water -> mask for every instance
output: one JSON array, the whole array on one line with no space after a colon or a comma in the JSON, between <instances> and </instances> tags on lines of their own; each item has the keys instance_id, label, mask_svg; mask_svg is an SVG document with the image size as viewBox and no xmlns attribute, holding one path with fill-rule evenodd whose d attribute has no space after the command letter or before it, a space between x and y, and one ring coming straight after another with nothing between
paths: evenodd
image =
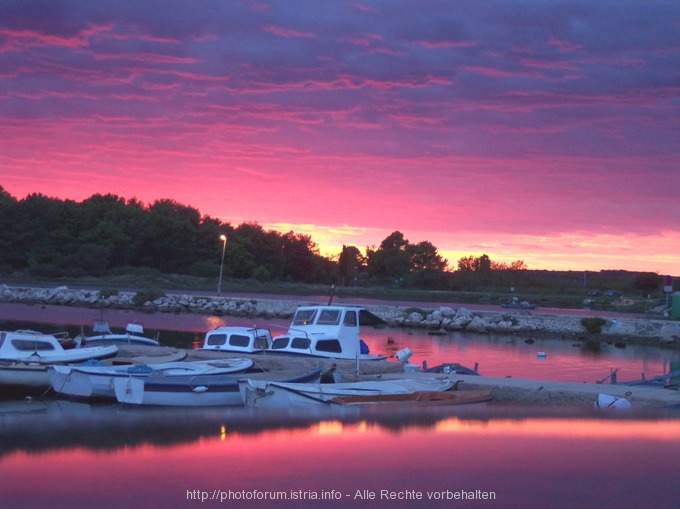
<instances>
[{"instance_id":1,"label":"water","mask_svg":"<svg viewBox=\"0 0 680 509\"><path fill-rule=\"evenodd\" d=\"M161 409L34 399L30 401L0 401L0 494L4 506L15 508L127 508L166 507L295 508L338 507L430 508L435 507L504 508L680 508L680 410L668 409L644 414L602 414L589 407L550 409L507 407L493 404L471 407L355 408L341 414L318 411L273 413L243 408ZM607 375L611 368L620 368L619 380L659 374L678 361L677 352L636 346L594 345L581 341L550 338L527 342L524 337L451 334L431 337L421 330L365 329L364 337L373 352L391 355L408 346L413 352L412 363L457 362L472 367L476 361L485 375L591 382ZM185 346L200 346L203 332L219 324L252 325L252 321L192 315L141 315L147 329L161 329L162 341ZM62 309L58 323L90 323L99 313ZM122 327L127 320L140 320L133 314L110 313L111 326ZM185 333L167 334L167 327ZM43 310L33 307L35 317Z\"/></svg>"},{"instance_id":2,"label":"water","mask_svg":"<svg viewBox=\"0 0 680 509\"><path fill-rule=\"evenodd\" d=\"M680 427L677 418L606 418L593 414L562 417L539 417L467 413L459 409L374 411L349 416L278 414L242 409L142 409L108 405L92 406L76 402L28 402L0 403L0 469L3 506L15 508L43 507L60 508L233 507L291 508L342 507L427 508L437 507L506 508L677 508L680 503L680 484L676 481L680 465Z\"/></svg>"},{"instance_id":3,"label":"water","mask_svg":"<svg viewBox=\"0 0 680 509\"><path fill-rule=\"evenodd\" d=\"M529 338L525 336L451 333L441 336L433 336L422 330L362 328L362 336L373 352L391 356L407 346L413 353L410 363L420 364L425 360L429 366L445 363L456 362L471 368L478 362L480 373L489 376L506 376L577 382L593 382L604 379L614 369L618 369L618 381L640 380L642 372L649 378L673 369L680 370L680 352L671 350L633 345L622 346L616 343L594 343L575 338ZM142 322L149 336L159 333L160 342L168 345L190 348L202 347L205 332L220 325L279 326L274 332L279 333L280 327L288 325L288 321L211 316L192 314L147 313L130 311L85 309L54 306L32 306L0 303L0 329L32 328L46 332L63 330L68 323L71 334L77 334L83 326L87 329L95 319L107 319L112 328L123 329L128 321ZM539 352L546 353L539 358Z\"/></svg>"}]
</instances>

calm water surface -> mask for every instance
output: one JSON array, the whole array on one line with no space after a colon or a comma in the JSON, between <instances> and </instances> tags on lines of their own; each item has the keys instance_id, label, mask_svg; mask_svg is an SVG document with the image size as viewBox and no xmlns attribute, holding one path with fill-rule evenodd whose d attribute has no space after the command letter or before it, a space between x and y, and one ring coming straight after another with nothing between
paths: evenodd
<instances>
[{"instance_id":1,"label":"calm water surface","mask_svg":"<svg viewBox=\"0 0 680 509\"><path fill-rule=\"evenodd\" d=\"M680 504L680 423L675 416L608 418L584 410L582 414L561 417L517 416L485 410L438 409L360 412L353 415L295 415L263 413L245 409L204 409L184 410L126 408L118 405L93 406L67 402L0 402L0 466L3 507L19 508L38 507L62 508L231 507L345 507L426 508L435 507L570 508L678 508Z\"/></svg>"},{"instance_id":2,"label":"calm water surface","mask_svg":"<svg viewBox=\"0 0 680 509\"><path fill-rule=\"evenodd\" d=\"M645 415L601 415L589 406L549 411L494 406L434 408L349 409L346 414L272 413L243 408L173 409L131 408L116 404L92 404L35 399L31 401L0 401L0 495L3 507L19 508L276 507L374 507L397 508L461 507L478 508L680 508L680 410L667 409ZM460 335L430 336L421 331L366 328L363 335L373 352L390 355L407 346L413 350L412 363L458 362L471 367L478 361L480 372L487 375L591 382L606 376L612 368L620 368L619 379L638 379L642 371L653 377L678 362L678 354L666 350L605 344L597 346L574 340L538 339L528 344L523 337ZM252 325L252 321L212 317L141 315L147 330L161 329L161 341L182 346L199 346L204 332L219 324ZM116 328L135 318L129 314L113 314L108 318ZM91 323L99 314L75 321L61 311L60 323ZM173 335L164 329L196 332Z\"/></svg>"}]
</instances>

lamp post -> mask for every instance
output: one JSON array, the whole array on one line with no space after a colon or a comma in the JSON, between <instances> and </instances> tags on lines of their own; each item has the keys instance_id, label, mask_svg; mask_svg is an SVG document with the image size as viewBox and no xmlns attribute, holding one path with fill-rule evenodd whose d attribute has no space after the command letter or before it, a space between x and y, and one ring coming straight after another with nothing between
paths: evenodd
<instances>
[{"instance_id":1,"label":"lamp post","mask_svg":"<svg viewBox=\"0 0 680 509\"><path fill-rule=\"evenodd\" d=\"M223 234L219 237L221 241L222 239L223 245L219 277L217 293L219 294L221 293L222 279L223 270L225 253L227 240L227 236Z\"/></svg>"}]
</instances>

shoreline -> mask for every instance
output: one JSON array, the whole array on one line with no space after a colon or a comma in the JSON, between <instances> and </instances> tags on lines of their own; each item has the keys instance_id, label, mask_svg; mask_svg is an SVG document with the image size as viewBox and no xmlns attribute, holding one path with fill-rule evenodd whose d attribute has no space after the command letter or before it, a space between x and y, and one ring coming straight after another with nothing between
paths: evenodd
<instances>
[{"instance_id":1,"label":"shoreline","mask_svg":"<svg viewBox=\"0 0 680 509\"><path fill-rule=\"evenodd\" d=\"M631 413L657 411L667 406L680 404L680 391L653 387L554 381L519 378L502 378L451 374L450 378L455 381L461 380L461 390L486 390L492 393L494 399L489 404L488 412L505 412L504 407L523 408L530 414L551 409L559 411L577 408L595 412L593 405L600 393L627 398L634 407ZM116 312L116 318L132 321L143 319L150 328L162 330L183 330L174 324L184 323L185 328L194 328L188 332L198 332L197 327L186 324L205 322L206 314L187 312L166 312L108 308L109 313ZM0 315L4 319L59 324L59 317L64 311L64 305L36 303L0 303ZM396 362L361 362L359 379L381 379L430 376L434 374L419 372L404 372L403 366ZM84 321L98 318L101 308L90 306L77 306L72 303L68 307L71 312L75 311ZM393 306L367 305L366 308L380 316L389 316L389 312L404 316L404 310ZM347 382L352 380L354 373L354 361L335 361ZM195 351L190 350L190 357L205 358L216 356L237 356L237 354ZM292 361L302 369L318 361L312 358L293 359L286 356L286 365ZM516 332L517 336L557 335L550 331L533 330L529 335ZM131 356L138 354L137 349L124 348L120 355ZM612 341L614 337L606 335L588 338L595 341ZM559 339L574 339L575 334L562 334ZM273 356L268 359L274 370L278 361ZM291 307L291 313L298 304L288 301L285 305ZM240 317L238 321L245 323L251 317ZM668 342L660 342L661 346L668 348ZM563 318L546 315L545 319ZM253 357L259 361L264 361L265 357ZM533 314L528 317L534 321L537 317Z\"/></svg>"},{"instance_id":2,"label":"shoreline","mask_svg":"<svg viewBox=\"0 0 680 509\"><path fill-rule=\"evenodd\" d=\"M582 322L583 317L593 317L592 313L563 315L535 310L510 309L500 308L496 311L470 309L464 305L428 307L426 303L414 303L410 306L378 302L364 303L363 307L383 320L386 327L425 329L432 335L450 332L465 332L477 334L506 334L533 337L543 336L599 342L617 342L623 345L634 344L680 350L680 321L644 317L608 316L602 318L603 323L599 333L589 333ZM96 290L70 289L66 286L50 288L16 287L0 284L0 304L21 304L31 306L51 306L88 309L101 313L114 310L151 316L191 315L225 317L247 320L266 319L289 320L298 306L311 303L322 304L317 298L309 297L277 299L263 295L257 298L251 296L243 298L171 293L137 307L134 302L136 292L120 292L115 295L103 296Z\"/></svg>"}]
</instances>

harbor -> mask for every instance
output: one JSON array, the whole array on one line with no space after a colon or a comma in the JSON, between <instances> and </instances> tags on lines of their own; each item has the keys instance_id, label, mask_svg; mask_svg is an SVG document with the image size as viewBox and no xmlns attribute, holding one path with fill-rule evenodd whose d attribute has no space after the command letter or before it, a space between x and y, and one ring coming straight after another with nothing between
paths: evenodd
<instances>
[{"instance_id":1,"label":"harbor","mask_svg":"<svg viewBox=\"0 0 680 509\"><path fill-rule=\"evenodd\" d=\"M670 388L612 384L611 373L634 378L645 372L650 376L669 370L678 361L676 349L630 343L624 347L606 339L591 344L578 336L450 332L432 335L422 328L371 326L361 328L361 336L374 356L371 360L322 358L294 354L226 352L201 348L219 342L209 331L229 337L228 332L282 330L290 320L183 313L145 313L132 310L101 310L82 307L1 303L2 316L23 320L34 329L56 331L70 324L88 324L106 318L114 329L131 322L143 322L145 331L153 331L161 346L118 342L117 359L179 359L192 364L218 362L225 367L231 359L247 359L263 373L331 371L336 382L395 383L439 380L456 386L453 394L488 394L490 398L469 404L444 404L434 401L397 401L366 404L310 404L269 408L239 405L187 406L149 406L118 402L111 398L90 399L57 397L51 392L0 401L0 467L6 478L5 500L15 507L88 507L84 501L96 500L100 507L142 507L145 500L177 507L192 507L198 503L213 506L229 503L231 507L315 507L323 500L341 500L345 506L448 507L455 501L471 507L574 507L567 486L616 486L616 490L592 490L580 507L638 507L650 504L668 506L678 498L671 488L680 457L679 392ZM597 404L602 394L628 402L629 408ZM27 482L43 471L41 489L31 489ZM667 458L667 469L649 469L661 456ZM114 483L125 490L113 489L106 483Z\"/></svg>"}]
</instances>

